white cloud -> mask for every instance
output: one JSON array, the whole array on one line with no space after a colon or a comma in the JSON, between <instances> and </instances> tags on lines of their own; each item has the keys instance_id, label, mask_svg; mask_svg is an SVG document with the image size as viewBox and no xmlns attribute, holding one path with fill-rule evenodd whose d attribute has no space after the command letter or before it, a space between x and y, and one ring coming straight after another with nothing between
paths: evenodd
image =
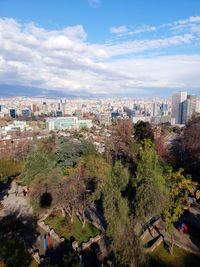
<instances>
[{"instance_id":1,"label":"white cloud","mask_svg":"<svg viewBox=\"0 0 200 267\"><path fill-rule=\"evenodd\" d=\"M171 47L175 45L186 44L191 43L192 41L195 37L191 34L184 34L183 36L179 35L177 35L165 38L140 40L127 41L122 43L107 45L105 51L111 56L116 56L130 54L135 53L164 48Z\"/></svg>"},{"instance_id":2,"label":"white cloud","mask_svg":"<svg viewBox=\"0 0 200 267\"><path fill-rule=\"evenodd\" d=\"M157 28L155 26L145 25L144 25L140 27L129 26L121 25L123 26L115 27L111 27L110 30L111 33L122 35L134 35L147 32L151 32L156 31Z\"/></svg>"},{"instance_id":3,"label":"white cloud","mask_svg":"<svg viewBox=\"0 0 200 267\"><path fill-rule=\"evenodd\" d=\"M125 26L121 26L117 27L111 27L110 30L111 33L120 34L128 32L128 28Z\"/></svg>"},{"instance_id":4,"label":"white cloud","mask_svg":"<svg viewBox=\"0 0 200 267\"><path fill-rule=\"evenodd\" d=\"M47 30L32 23L26 24L22 24L12 19L0 19L0 79L1 83L13 84L30 85L54 90L58 89L67 90L86 90L90 92L99 92L118 93L122 91L125 93L135 92L139 93L148 88L170 88L175 87L181 89L191 87L200 88L199 72L200 66L200 55L186 55L156 56L145 58L144 52L159 52L167 48L189 45L195 43L198 45L200 37L196 33L199 29L196 24L186 32L182 34L171 35L166 37L161 36L157 38L123 40L119 39L115 42L102 44L89 43L87 39L87 34L82 25L71 26L58 30ZM143 30L154 31L154 28L148 28L143 26ZM137 58L132 56L133 53Z\"/></svg>"}]
</instances>

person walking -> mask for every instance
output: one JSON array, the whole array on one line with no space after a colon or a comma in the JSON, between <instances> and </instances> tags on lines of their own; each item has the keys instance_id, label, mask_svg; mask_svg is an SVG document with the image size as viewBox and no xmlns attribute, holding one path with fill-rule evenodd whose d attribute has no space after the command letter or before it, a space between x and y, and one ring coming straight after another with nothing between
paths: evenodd
<instances>
[{"instance_id":1,"label":"person walking","mask_svg":"<svg viewBox=\"0 0 200 267\"><path fill-rule=\"evenodd\" d=\"M47 246L46 237L46 233L44 236L43 242L43 246L44 252L46 252Z\"/></svg>"}]
</instances>

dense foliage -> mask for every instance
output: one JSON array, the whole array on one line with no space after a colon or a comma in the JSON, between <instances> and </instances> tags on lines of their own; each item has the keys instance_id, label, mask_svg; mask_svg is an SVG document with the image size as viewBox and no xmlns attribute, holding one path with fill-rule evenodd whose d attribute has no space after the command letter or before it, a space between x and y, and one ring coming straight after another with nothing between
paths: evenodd
<instances>
[{"instance_id":1,"label":"dense foliage","mask_svg":"<svg viewBox=\"0 0 200 267\"><path fill-rule=\"evenodd\" d=\"M196 185L186 173L191 174L195 177L199 175L200 151L200 143L199 139L200 129L200 119L196 118L189 122L183 130L175 133L169 126L163 126L167 136L174 134L178 135L177 140L171 147L166 147L166 142L162 134L158 135L158 129L153 129L149 123L139 122L135 125L129 120L120 120L115 122L110 129L111 133L106 142L106 150L104 154L98 153L93 144L88 141L75 141L64 137L60 139L53 137L40 142L36 148L30 152L26 158L22 176L24 181L30 188L30 199L33 206L38 212L44 212L39 209L51 208L58 210L72 222L78 218L84 230L86 223L85 212L88 207L95 207L98 214L102 216L106 223L105 228L114 266L137 266L143 262L143 253L138 234L135 229L135 225L148 223L153 216L162 216L169 230L182 214L189 195ZM0 161L1 178L14 175L21 171L21 163ZM181 146L181 157L174 157L174 144ZM170 166L172 157L175 162ZM185 170L178 170L185 165Z\"/></svg>"}]
</instances>

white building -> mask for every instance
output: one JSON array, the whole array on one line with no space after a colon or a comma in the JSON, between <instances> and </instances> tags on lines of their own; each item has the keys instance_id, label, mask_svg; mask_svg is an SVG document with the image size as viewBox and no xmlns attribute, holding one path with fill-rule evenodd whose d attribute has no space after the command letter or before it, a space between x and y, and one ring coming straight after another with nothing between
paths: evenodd
<instances>
[{"instance_id":1,"label":"white building","mask_svg":"<svg viewBox=\"0 0 200 267\"><path fill-rule=\"evenodd\" d=\"M46 127L49 131L60 130L66 130L77 129L77 130L84 127L89 128L93 127L92 126L92 120L78 120L78 118L73 116L74 117L64 117L48 118L46 121Z\"/></svg>"}]
</instances>

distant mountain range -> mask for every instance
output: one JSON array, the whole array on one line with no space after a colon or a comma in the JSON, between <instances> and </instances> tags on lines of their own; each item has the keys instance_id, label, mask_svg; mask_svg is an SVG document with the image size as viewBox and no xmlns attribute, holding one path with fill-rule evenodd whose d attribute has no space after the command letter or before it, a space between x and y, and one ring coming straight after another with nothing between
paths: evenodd
<instances>
[{"instance_id":1,"label":"distant mountain range","mask_svg":"<svg viewBox=\"0 0 200 267\"><path fill-rule=\"evenodd\" d=\"M69 91L64 92L60 90L51 90L42 88L25 86L15 85L0 84L0 97L14 97L18 96L31 97L43 97L54 98L67 97L71 98L82 97L84 98L97 97L97 96L85 91L80 91L82 90L76 91Z\"/></svg>"},{"instance_id":2,"label":"distant mountain range","mask_svg":"<svg viewBox=\"0 0 200 267\"><path fill-rule=\"evenodd\" d=\"M57 89L51 90L43 88L34 87L26 86L14 85L0 84L0 97L16 97L20 96L29 97L37 97L56 98L60 98L64 97L69 98L92 98L115 97L119 98L128 97L132 98L131 97L135 98L140 97L146 97L150 98L157 97L169 97L175 92L179 91L181 90L170 88L166 89L160 88L148 88L135 92L133 89L133 92L126 93L122 90L121 92L116 93L112 93L112 91L108 90L109 94L101 94L91 93L84 90L80 90L76 91L68 90L64 91ZM190 94L195 94L200 97L200 89L184 89L183 87L182 91L187 91L189 95Z\"/></svg>"}]
</instances>

